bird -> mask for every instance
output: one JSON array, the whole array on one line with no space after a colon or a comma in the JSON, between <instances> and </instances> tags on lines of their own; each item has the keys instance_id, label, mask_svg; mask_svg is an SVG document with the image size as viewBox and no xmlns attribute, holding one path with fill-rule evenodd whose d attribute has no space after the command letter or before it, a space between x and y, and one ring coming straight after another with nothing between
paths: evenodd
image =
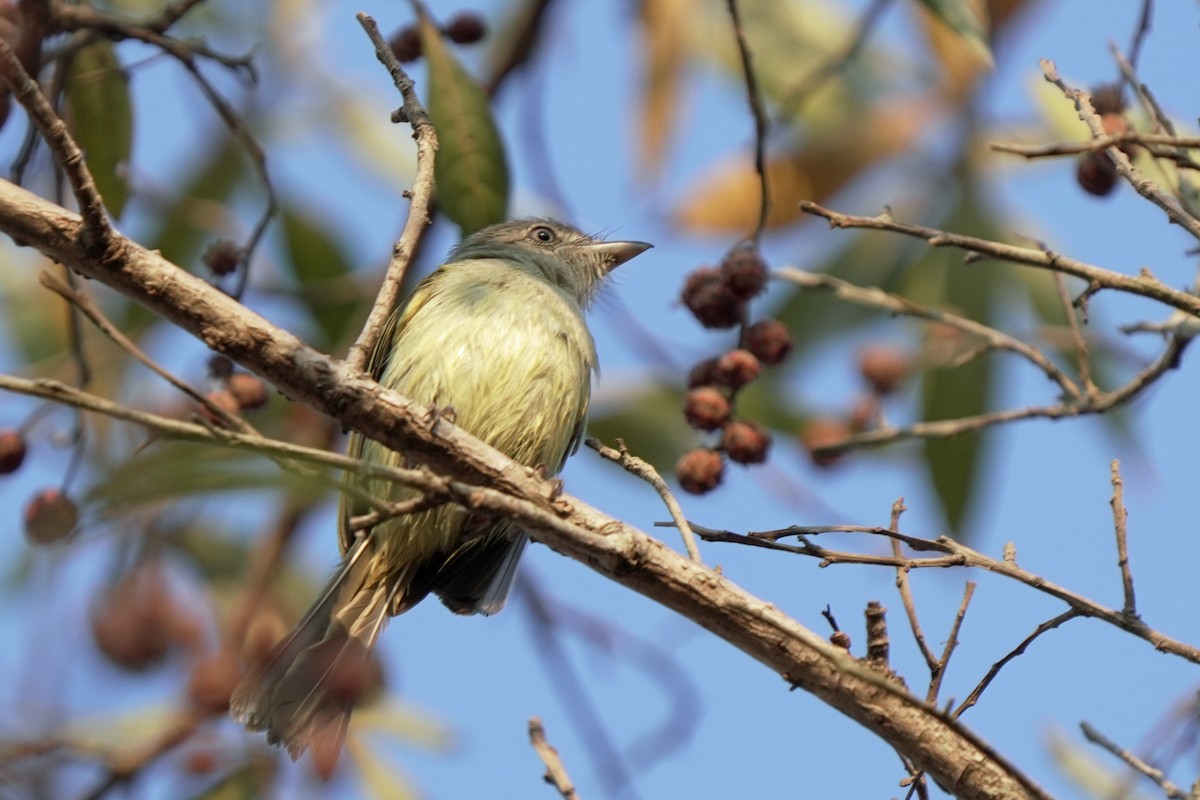
<instances>
[{"instance_id":1,"label":"bird","mask_svg":"<svg viewBox=\"0 0 1200 800\"><path fill-rule=\"evenodd\" d=\"M614 269L652 247L641 241L607 241L550 218L523 218L493 225L467 235L392 315L367 366L377 381L416 402L445 411L458 426L520 463L555 476L578 447L584 431L597 355L584 313ZM351 711L361 692L367 660L389 618L406 612L432 592L455 614L493 614L503 607L529 536L509 519L474 515L460 505L448 504L381 521L365 531L353 531L350 520L370 509L343 492L339 513L340 563L323 592L265 662L245 675L231 696L230 716L253 730L265 731L269 742L283 745L294 760L311 747L314 761L332 771L345 738ZM347 455L364 461L392 466L410 466L405 455L352 431L347 440ZM348 474L346 481L373 497L395 503L420 496L419 492L391 481Z\"/></svg>"}]
</instances>

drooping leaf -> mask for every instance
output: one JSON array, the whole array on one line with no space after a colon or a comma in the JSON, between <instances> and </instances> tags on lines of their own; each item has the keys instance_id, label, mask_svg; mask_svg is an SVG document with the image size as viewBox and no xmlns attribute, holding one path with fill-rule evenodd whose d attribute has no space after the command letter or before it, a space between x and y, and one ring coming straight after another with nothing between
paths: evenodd
<instances>
[{"instance_id":1,"label":"drooping leaf","mask_svg":"<svg viewBox=\"0 0 1200 800\"><path fill-rule=\"evenodd\" d=\"M393 762L383 759L365 742L351 733L346 742L346 750L357 769L357 775L368 797L384 800L415 800L418 796L415 788L409 778L403 774Z\"/></svg>"},{"instance_id":2,"label":"drooping leaf","mask_svg":"<svg viewBox=\"0 0 1200 800\"><path fill-rule=\"evenodd\" d=\"M287 263L298 283L298 297L305 305L324 337L324 345L329 346L341 342L346 335L350 324L356 317L359 298L349 277L351 264L345 249L329 229L315 219L294 207L288 206L281 211L282 231L288 256Z\"/></svg>"},{"instance_id":3,"label":"drooping leaf","mask_svg":"<svg viewBox=\"0 0 1200 800\"><path fill-rule=\"evenodd\" d=\"M440 209L460 226L464 235L506 219L509 189L509 174L504 148L492 114L489 98L449 49L436 24L418 4L419 26L423 54L428 67L429 88L428 111L437 131L439 146L435 160L435 185Z\"/></svg>"},{"instance_id":4,"label":"drooping leaf","mask_svg":"<svg viewBox=\"0 0 1200 800\"><path fill-rule=\"evenodd\" d=\"M71 58L66 87L67 116L72 133L82 150L101 197L113 218L120 218L128 196L128 185L124 175L132 150L133 131L132 108L127 77L118 60L111 41L101 40L82 49Z\"/></svg>"},{"instance_id":5,"label":"drooping leaf","mask_svg":"<svg viewBox=\"0 0 1200 800\"><path fill-rule=\"evenodd\" d=\"M798 207L801 200L821 202L843 188L869 168L908 148L933 117L933 110L922 102L910 100L902 103L888 103L870 110L852 126L819 132L794 149L769 157L767 165L768 183L772 204L767 226L776 227L791 224L805 217ZM685 200L673 215L675 223L686 230L706 233L741 234L754 228L758 213L759 179L749 156L743 156L722 165L701 180L700 185L687 191Z\"/></svg>"},{"instance_id":6,"label":"drooping leaf","mask_svg":"<svg viewBox=\"0 0 1200 800\"><path fill-rule=\"evenodd\" d=\"M686 52L688 21L695 12L694 4L687 0L646 0L641 5L641 21L644 34L639 122L641 133L638 139L638 176L648 183L656 180L661 173L667 146L678 114Z\"/></svg>"},{"instance_id":7,"label":"drooping leaf","mask_svg":"<svg viewBox=\"0 0 1200 800\"><path fill-rule=\"evenodd\" d=\"M926 31L934 50L952 84L960 91L973 83L980 70L992 68L994 64L988 40L988 28L987 11L983 0L919 0L920 5L930 13L927 18Z\"/></svg>"}]
</instances>

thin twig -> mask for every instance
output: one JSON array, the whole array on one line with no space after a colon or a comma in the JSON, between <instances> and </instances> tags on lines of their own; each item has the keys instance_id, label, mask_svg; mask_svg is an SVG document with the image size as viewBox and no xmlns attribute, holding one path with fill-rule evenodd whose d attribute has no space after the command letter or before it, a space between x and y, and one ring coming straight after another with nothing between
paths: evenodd
<instances>
[{"instance_id":1,"label":"thin twig","mask_svg":"<svg viewBox=\"0 0 1200 800\"><path fill-rule=\"evenodd\" d=\"M199 710L190 710L173 723L167 730L148 746L136 749L126 753L119 753L109 757L107 767L108 773L102 782L86 796L86 800L99 800L115 788L124 784L144 769L173 750L193 736L208 716L207 712Z\"/></svg>"},{"instance_id":2,"label":"thin twig","mask_svg":"<svg viewBox=\"0 0 1200 800\"><path fill-rule=\"evenodd\" d=\"M689 557L696 564L703 563L695 536L681 508L660 473L648 462L629 453L625 443L621 438L617 440L618 445L616 449L606 446L597 439L591 438L585 440L586 445L597 452L601 457L619 464L627 471L649 483L661 497L671 516L675 527L679 530Z\"/></svg>"},{"instance_id":3,"label":"thin twig","mask_svg":"<svg viewBox=\"0 0 1200 800\"><path fill-rule=\"evenodd\" d=\"M1153 0L1143 0L1138 26L1131 43L1129 61L1132 66L1136 66L1141 50L1142 45L1150 32L1153 9Z\"/></svg>"},{"instance_id":4,"label":"thin twig","mask_svg":"<svg viewBox=\"0 0 1200 800\"><path fill-rule=\"evenodd\" d=\"M1055 273L1054 277L1060 301L1072 335L1080 377L1088 397L1094 402L1100 393L1092 377L1088 348L1076 315L1076 308L1067 290L1064 276L1060 273Z\"/></svg>"},{"instance_id":5,"label":"thin twig","mask_svg":"<svg viewBox=\"0 0 1200 800\"><path fill-rule=\"evenodd\" d=\"M895 582L915 640L932 674L936 670L937 660L927 643L918 618L907 569L897 566ZM898 498L893 504L891 512L890 530L898 534L900 516L906 509L902 498ZM894 537L889 539L893 555L898 561L903 558L901 541Z\"/></svg>"},{"instance_id":6,"label":"thin twig","mask_svg":"<svg viewBox=\"0 0 1200 800\"><path fill-rule=\"evenodd\" d=\"M529 720L528 729L531 743L536 753L546 767L544 780L557 789L563 800L579 800L579 796L568 774L557 750L547 741L543 724L540 718L534 717Z\"/></svg>"},{"instance_id":7,"label":"thin twig","mask_svg":"<svg viewBox=\"0 0 1200 800\"><path fill-rule=\"evenodd\" d=\"M347 361L354 369L365 370L380 341L389 320L399 305L405 275L415 248L430 220L430 206L433 190L433 173L434 157L438 146L436 131L416 93L414 83L401 66L371 17L359 12L357 19L374 45L377 58L388 70L403 99L397 120L407 120L412 128L417 148L417 159L408 217L400 237L396 242L378 295L362 331L349 352Z\"/></svg>"},{"instance_id":8,"label":"thin twig","mask_svg":"<svg viewBox=\"0 0 1200 800\"><path fill-rule=\"evenodd\" d=\"M1079 724L1083 734L1089 741L1107 751L1125 763L1132 769L1154 782L1163 790L1166 796L1175 800L1187 800L1191 795L1168 779L1163 771L1149 764L1127 749L1122 747L1114 741L1110 739L1089 723L1084 721Z\"/></svg>"},{"instance_id":9,"label":"thin twig","mask_svg":"<svg viewBox=\"0 0 1200 800\"><path fill-rule=\"evenodd\" d=\"M759 177L760 203L758 218L752 238L754 242L758 243L767 224L771 206L767 175L765 151L769 125L769 120L764 107L761 92L753 65L752 55L747 41L738 6L738 0L726 0L736 38L749 104L755 123L755 167Z\"/></svg>"},{"instance_id":10,"label":"thin twig","mask_svg":"<svg viewBox=\"0 0 1200 800\"><path fill-rule=\"evenodd\" d=\"M1136 604L1132 573L1129 559L1127 541L1127 512L1123 499L1123 481L1120 471L1119 461L1114 459L1111 463L1111 479L1113 494L1110 502L1113 515L1119 568L1121 572L1124 602L1122 613L1132 618L1137 617Z\"/></svg>"},{"instance_id":11,"label":"thin twig","mask_svg":"<svg viewBox=\"0 0 1200 800\"><path fill-rule=\"evenodd\" d=\"M994 151L1014 154L1029 159L1074 155L1091 152L1125 144L1137 144L1153 151L1157 148L1200 149L1200 137L1176 136L1172 134L1162 134L1146 133L1131 130L1118 133L1108 134L1083 142L1063 142L1039 145L1032 145L997 142L989 142L989 148Z\"/></svg>"},{"instance_id":12,"label":"thin twig","mask_svg":"<svg viewBox=\"0 0 1200 800\"><path fill-rule=\"evenodd\" d=\"M1164 211L1169 221L1180 226L1195 238L1200 240L1200 219L1193 216L1132 164L1128 156L1115 145L1105 151L1112 159L1118 173L1141 195ZM1046 80L1056 86L1074 104L1079 117L1088 127L1094 137L1106 135L1102 118L1093 108L1089 92L1070 87L1060 76L1054 63L1048 59L1042 59L1040 63Z\"/></svg>"},{"instance_id":13,"label":"thin twig","mask_svg":"<svg viewBox=\"0 0 1200 800\"><path fill-rule=\"evenodd\" d=\"M1070 608L1065 612L1041 624L1028 636L1011 651L993 665L967 697L953 712L953 716L958 717L976 704L982 694L1003 668L1011 661L1024 653L1030 644L1043 634L1058 627L1071 620L1085 616L1082 612L1074 608Z\"/></svg>"},{"instance_id":14,"label":"thin twig","mask_svg":"<svg viewBox=\"0 0 1200 800\"><path fill-rule=\"evenodd\" d=\"M967 581L964 588L964 594L950 631L941 656L932 674L926 700L935 704L952 654L958 642L958 635L976 586L975 582Z\"/></svg>"}]
</instances>

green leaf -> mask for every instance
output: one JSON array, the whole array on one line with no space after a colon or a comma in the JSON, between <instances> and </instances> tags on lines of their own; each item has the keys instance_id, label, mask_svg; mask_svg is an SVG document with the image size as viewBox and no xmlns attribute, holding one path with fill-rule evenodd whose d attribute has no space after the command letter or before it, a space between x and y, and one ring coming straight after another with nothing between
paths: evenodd
<instances>
[{"instance_id":1,"label":"green leaf","mask_svg":"<svg viewBox=\"0 0 1200 800\"><path fill-rule=\"evenodd\" d=\"M67 117L72 133L82 150L97 187L111 216L115 219L120 217L128 196L128 185L122 174L130 158L133 133L132 110L127 78L109 41L100 41L81 50L71 59L66 86Z\"/></svg>"},{"instance_id":2,"label":"green leaf","mask_svg":"<svg viewBox=\"0 0 1200 800\"><path fill-rule=\"evenodd\" d=\"M986 25L981 13L982 3L978 4L972 0L918 0L921 4L959 36L982 61L989 66L994 63L989 44Z\"/></svg>"},{"instance_id":3,"label":"green leaf","mask_svg":"<svg viewBox=\"0 0 1200 800\"><path fill-rule=\"evenodd\" d=\"M462 228L463 236L506 219L509 188L509 176L505 153L492 113L489 98L478 84L449 50L435 22L418 6L422 50L428 67L429 85L428 111L437 131L439 146L435 160L435 185L440 209Z\"/></svg>"},{"instance_id":4,"label":"green leaf","mask_svg":"<svg viewBox=\"0 0 1200 800\"><path fill-rule=\"evenodd\" d=\"M351 322L355 320L360 298L350 277L351 263L346 251L330 230L313 218L293 207L285 207L281 214L284 243L289 257L287 261L299 285L299 296L324 336L324 346L337 345L347 334Z\"/></svg>"},{"instance_id":5,"label":"green leaf","mask_svg":"<svg viewBox=\"0 0 1200 800\"><path fill-rule=\"evenodd\" d=\"M368 797L377 798L381 800L416 800L418 795L412 783L395 765L383 759L368 745L352 734L347 740L346 748L356 767L358 777Z\"/></svg>"}]
</instances>

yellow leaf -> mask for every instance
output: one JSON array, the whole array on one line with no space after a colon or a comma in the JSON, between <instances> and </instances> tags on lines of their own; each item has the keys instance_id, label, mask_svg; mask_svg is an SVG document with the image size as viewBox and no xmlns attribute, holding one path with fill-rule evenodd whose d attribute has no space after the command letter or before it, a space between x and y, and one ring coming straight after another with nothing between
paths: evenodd
<instances>
[{"instance_id":1,"label":"yellow leaf","mask_svg":"<svg viewBox=\"0 0 1200 800\"><path fill-rule=\"evenodd\" d=\"M638 143L639 175L650 183L661 175L663 156L676 120L690 19L695 15L691 0L644 0L641 7L644 51L640 116L640 137Z\"/></svg>"},{"instance_id":2,"label":"yellow leaf","mask_svg":"<svg viewBox=\"0 0 1200 800\"><path fill-rule=\"evenodd\" d=\"M839 127L831 126L796 149L771 156L767 164L768 187L773 205L767 223L769 228L787 225L803 218L798 206L801 200L822 202L876 163L907 149L934 116L933 104L918 100L908 99L879 105L855 121ZM759 179L748 154L722 165L699 186L686 193L686 199L674 214L674 223L687 230L712 233L751 233L757 220Z\"/></svg>"}]
</instances>

